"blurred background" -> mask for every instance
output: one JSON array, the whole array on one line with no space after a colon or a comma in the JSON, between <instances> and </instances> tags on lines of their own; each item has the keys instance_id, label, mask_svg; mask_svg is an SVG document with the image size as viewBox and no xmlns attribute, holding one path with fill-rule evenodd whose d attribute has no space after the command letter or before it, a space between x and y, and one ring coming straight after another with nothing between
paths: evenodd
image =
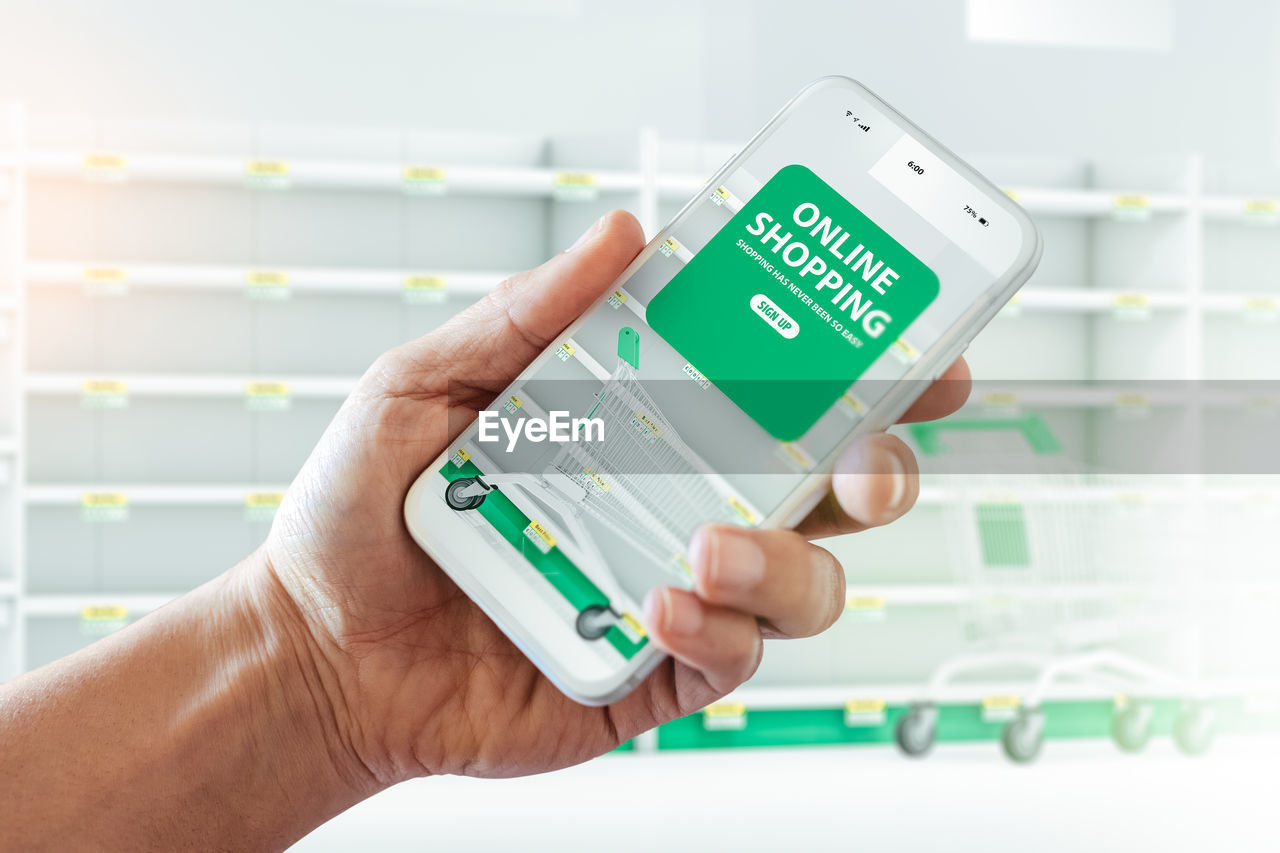
<instances>
[{"instance_id":1,"label":"blurred background","mask_svg":"<svg viewBox=\"0 0 1280 853\"><path fill-rule=\"evenodd\" d=\"M1037 218L1047 242L1041 269L968 352L979 385L969 405L943 425L906 431L928 473L918 507L901 523L831 543L848 568L849 609L824 637L770 647L758 677L730 698L578 769L520 781L433 779L403 785L350 811L299 844L299 850L851 846L976 849L1011 843L1047 850L1265 846L1258 836L1274 798L1280 712L1280 555L1270 534L1280 519L1275 440L1280 414L1280 204L1280 8L1263 0L992 0L592 3L581 0L229 0L216 4L130 0L0 0L0 679L42 664L123 626L236 562L264 537L280 495L358 375L380 351L434 328L505 275L564 248L605 209L629 208L652 236L786 99L812 78L837 72L860 80L1007 190ZM1005 474L988 460L1018 460Z\"/></svg>"}]
</instances>

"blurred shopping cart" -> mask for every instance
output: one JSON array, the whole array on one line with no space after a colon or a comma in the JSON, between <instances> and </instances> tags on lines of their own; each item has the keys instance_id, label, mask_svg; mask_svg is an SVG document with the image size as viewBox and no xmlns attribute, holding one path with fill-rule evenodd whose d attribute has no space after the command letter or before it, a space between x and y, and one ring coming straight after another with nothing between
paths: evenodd
<instances>
[{"instance_id":1,"label":"blurred shopping cart","mask_svg":"<svg viewBox=\"0 0 1280 853\"><path fill-rule=\"evenodd\" d=\"M512 472L456 479L447 485L444 496L448 505L459 512L477 509L492 489L515 486L557 515L560 528L583 558L583 571L610 601L584 609L576 619L579 634L590 639L602 637L616 620L636 609L634 600L623 590L610 566L624 557L607 558L583 522L586 516L602 524L658 573L659 582L689 586L690 578L684 550L697 527L714 520L742 524L752 513L739 498L735 497L705 461L688 447L647 391L639 378L639 335L627 326L619 331L617 363L587 417L603 421L601 440L563 443L542 473Z\"/></svg>"},{"instance_id":2,"label":"blurred shopping cart","mask_svg":"<svg viewBox=\"0 0 1280 853\"><path fill-rule=\"evenodd\" d=\"M1139 751L1151 737L1154 704L1143 696L1182 696L1185 700L1175 727L1175 739L1186 753L1199 753L1207 747L1213 731L1212 713L1187 679L1147 660L1147 653L1158 658L1163 641L1179 631L1177 602L1188 580L1187 490L1175 482L1156 489L1135 479L1082 471L1064 458L1058 441L1038 415L1030 414L914 425L912 432L946 509L946 535L954 579L964 592L959 610L966 648L940 664L896 725L896 744L909 756L927 753L937 739L940 696L977 679L1022 685L1016 692L981 699L984 719L1005 719L1001 740L1006 755L1018 762L1032 761L1042 749L1046 726L1046 702L1060 686L1101 688L1117 697L1111 735L1124 751ZM965 453L954 453L951 444L965 444Z\"/></svg>"}]
</instances>

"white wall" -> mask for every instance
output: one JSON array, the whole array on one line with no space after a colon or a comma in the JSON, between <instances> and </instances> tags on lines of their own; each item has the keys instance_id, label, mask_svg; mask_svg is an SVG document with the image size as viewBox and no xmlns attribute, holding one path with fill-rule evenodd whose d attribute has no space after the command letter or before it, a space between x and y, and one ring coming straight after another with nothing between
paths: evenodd
<instances>
[{"instance_id":1,"label":"white wall","mask_svg":"<svg viewBox=\"0 0 1280 853\"><path fill-rule=\"evenodd\" d=\"M800 84L823 73L844 73L861 79L964 154L1076 154L1089 157L1201 150L1212 158L1254 158L1275 166L1278 9L1266 0L1173 0L1173 48L1169 52L1017 46L967 42L961 0L841 1L690 0L679 4L600 3L583 0L178 0L4 0L0 7L0 100L22 97L37 112L504 130L535 133L630 129L647 123L675 136L733 139L746 135Z\"/></svg>"}]
</instances>

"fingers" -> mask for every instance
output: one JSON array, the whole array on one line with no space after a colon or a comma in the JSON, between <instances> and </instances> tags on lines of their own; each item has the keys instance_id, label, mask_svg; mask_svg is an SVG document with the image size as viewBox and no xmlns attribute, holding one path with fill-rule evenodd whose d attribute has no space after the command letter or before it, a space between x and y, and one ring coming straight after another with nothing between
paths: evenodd
<instances>
[{"instance_id":1,"label":"fingers","mask_svg":"<svg viewBox=\"0 0 1280 853\"><path fill-rule=\"evenodd\" d=\"M898 422L905 423L934 420L944 417L958 410L967 400L971 391L971 372L964 358L959 358L936 380L929 387L901 417Z\"/></svg>"},{"instance_id":2,"label":"fingers","mask_svg":"<svg viewBox=\"0 0 1280 853\"><path fill-rule=\"evenodd\" d=\"M504 280L483 298L432 333L393 350L389 355L392 362L385 371L397 385L393 390L404 394L441 392L441 382L496 391L512 380L555 338L609 288L644 245L643 231L633 216L623 211L612 211L595 222L573 246L539 266Z\"/></svg>"},{"instance_id":3,"label":"fingers","mask_svg":"<svg viewBox=\"0 0 1280 853\"><path fill-rule=\"evenodd\" d=\"M645 623L654 642L677 659L699 671L711 686L723 694L744 681L757 669L762 653L762 640L767 637L791 638L812 636L831 626L843 611L845 600L844 572L833 556L790 530L749 530L714 524L699 530L690 546L690 561L696 582L694 591L663 587L651 591L645 602Z\"/></svg>"},{"instance_id":4,"label":"fingers","mask_svg":"<svg viewBox=\"0 0 1280 853\"><path fill-rule=\"evenodd\" d=\"M753 614L765 622L767 635L789 638L814 636L831 626L842 612L845 604L845 584L843 568L831 553L807 541L803 536L789 530L747 530L724 525L711 525L698 531L691 544L689 557L695 580L695 592L707 603Z\"/></svg>"},{"instance_id":5,"label":"fingers","mask_svg":"<svg viewBox=\"0 0 1280 853\"><path fill-rule=\"evenodd\" d=\"M695 593L670 587L657 587L649 593L644 602L644 619L651 640L675 658L700 672L707 683L719 694L727 693L750 677L758 667L762 654L762 633L756 618L749 613L704 603Z\"/></svg>"},{"instance_id":6,"label":"fingers","mask_svg":"<svg viewBox=\"0 0 1280 853\"><path fill-rule=\"evenodd\" d=\"M889 523L900 517L914 505L919 493L919 473L917 461L910 448L896 436L881 433L867 436L850 445L836 462L831 480L831 490L823 501L797 528L798 532L810 538L839 535Z\"/></svg>"}]
</instances>

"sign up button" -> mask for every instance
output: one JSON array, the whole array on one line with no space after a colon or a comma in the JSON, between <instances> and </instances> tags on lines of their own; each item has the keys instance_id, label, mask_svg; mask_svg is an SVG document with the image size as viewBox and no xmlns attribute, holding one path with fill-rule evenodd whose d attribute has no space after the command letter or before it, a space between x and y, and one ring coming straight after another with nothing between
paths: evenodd
<instances>
[{"instance_id":1,"label":"sign up button","mask_svg":"<svg viewBox=\"0 0 1280 853\"><path fill-rule=\"evenodd\" d=\"M751 309L783 337L787 339L794 339L798 333L798 323L780 308L770 299L762 294L756 294L751 299Z\"/></svg>"}]
</instances>

